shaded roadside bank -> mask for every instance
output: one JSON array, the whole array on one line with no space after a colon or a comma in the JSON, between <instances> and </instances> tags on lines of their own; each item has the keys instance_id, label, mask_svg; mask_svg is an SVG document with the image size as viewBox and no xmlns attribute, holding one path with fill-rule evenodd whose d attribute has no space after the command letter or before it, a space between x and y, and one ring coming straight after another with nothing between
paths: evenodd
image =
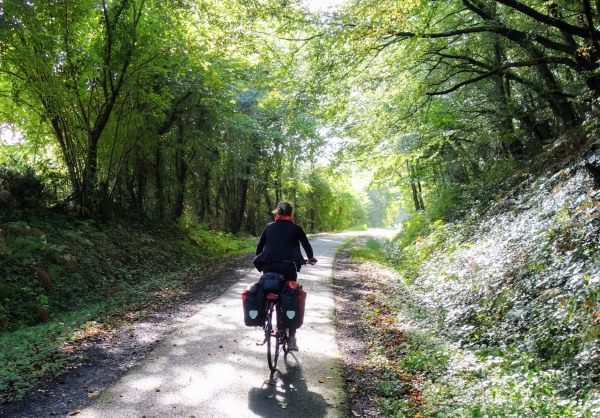
<instances>
[{"instance_id":1,"label":"shaded roadside bank","mask_svg":"<svg viewBox=\"0 0 600 418\"><path fill-rule=\"evenodd\" d=\"M75 404L79 408L90 403L101 391L119 379L125 372L145 358L145 354L149 352L167 335L186 319L194 314L246 274L250 267L253 254L246 254L229 259L211 266L200 267L189 273L188 287L180 290L179 295L167 302L165 307L157 308L148 307L143 313L135 313L138 317L129 323L113 329L108 329L94 337L86 340L75 351L73 365L58 377L45 381L29 392L22 400L0 405L0 416L10 418L30 418L44 416L62 416L75 412Z\"/></svg>"}]
</instances>

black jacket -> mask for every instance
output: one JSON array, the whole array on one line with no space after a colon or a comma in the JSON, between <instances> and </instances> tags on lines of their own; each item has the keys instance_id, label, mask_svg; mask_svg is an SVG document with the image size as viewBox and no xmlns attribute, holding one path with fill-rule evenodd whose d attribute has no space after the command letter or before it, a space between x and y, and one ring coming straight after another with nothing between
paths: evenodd
<instances>
[{"instance_id":1,"label":"black jacket","mask_svg":"<svg viewBox=\"0 0 600 418\"><path fill-rule=\"evenodd\" d=\"M313 257L313 250L303 229L299 225L287 220L278 220L267 224L262 233L256 251L257 256L254 260L254 264L258 271L262 271L262 264L269 263L287 261L294 262L296 266L296 270L300 272L300 267L305 263L305 259L302 254L300 248L300 243L309 259Z\"/></svg>"}]
</instances>

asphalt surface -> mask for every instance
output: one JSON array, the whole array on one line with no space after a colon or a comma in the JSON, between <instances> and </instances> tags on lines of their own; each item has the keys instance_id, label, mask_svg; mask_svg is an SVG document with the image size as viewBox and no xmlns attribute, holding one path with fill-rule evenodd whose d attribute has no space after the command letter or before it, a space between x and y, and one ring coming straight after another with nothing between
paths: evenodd
<instances>
[{"instance_id":1,"label":"asphalt surface","mask_svg":"<svg viewBox=\"0 0 600 418\"><path fill-rule=\"evenodd\" d=\"M299 351L279 359L279 371L272 376L267 364L266 347L256 344L262 342L263 332L259 327L245 327L240 295L248 283L258 280L259 274L256 270L249 270L246 276L176 329L151 351L142 362L124 374L120 380L99 394L92 404L76 415L83 418L156 417L212 418L231 417L338 417L346 415L340 361L335 339L334 306L331 284L333 259L339 246L349 238L348 234L313 236L310 240L319 263L303 267L297 279L307 292L306 309L304 324L297 332Z\"/></svg>"}]
</instances>

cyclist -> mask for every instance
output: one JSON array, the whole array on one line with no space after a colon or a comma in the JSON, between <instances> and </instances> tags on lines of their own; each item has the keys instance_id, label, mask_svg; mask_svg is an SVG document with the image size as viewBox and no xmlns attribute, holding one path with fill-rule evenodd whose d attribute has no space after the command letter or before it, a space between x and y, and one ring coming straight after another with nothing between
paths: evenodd
<instances>
[{"instance_id":1,"label":"cyclist","mask_svg":"<svg viewBox=\"0 0 600 418\"><path fill-rule=\"evenodd\" d=\"M318 261L314 258L312 247L302 227L294 223L293 216L293 208L290 202L280 202L274 211L275 221L266 225L261 234L256 250L256 256L253 263L259 272L273 272L281 274L285 279L296 281L301 266L307 262L300 251L300 244L304 250L309 263L313 264ZM289 329L290 340L288 350L297 351L296 329Z\"/></svg>"}]
</instances>

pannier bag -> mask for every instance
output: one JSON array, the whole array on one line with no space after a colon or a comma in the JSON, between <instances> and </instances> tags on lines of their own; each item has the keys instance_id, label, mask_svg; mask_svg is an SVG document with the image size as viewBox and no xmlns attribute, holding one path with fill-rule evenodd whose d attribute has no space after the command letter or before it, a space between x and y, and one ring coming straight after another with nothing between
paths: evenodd
<instances>
[{"instance_id":1,"label":"pannier bag","mask_svg":"<svg viewBox=\"0 0 600 418\"><path fill-rule=\"evenodd\" d=\"M259 283L262 284L265 293L274 293L279 294L283 287L285 283L284 277L280 274L273 272L267 272L262 275L259 280Z\"/></svg>"},{"instance_id":2,"label":"pannier bag","mask_svg":"<svg viewBox=\"0 0 600 418\"><path fill-rule=\"evenodd\" d=\"M285 285L279 296L279 300L283 316L283 324L285 328L300 328L303 324L304 313L305 309L306 293L298 283L294 281L286 281Z\"/></svg>"},{"instance_id":3,"label":"pannier bag","mask_svg":"<svg viewBox=\"0 0 600 418\"><path fill-rule=\"evenodd\" d=\"M242 294L242 298L244 315L244 322L246 326L263 326L265 321L266 313L266 295L262 285L257 282L253 282L246 287Z\"/></svg>"}]
</instances>

